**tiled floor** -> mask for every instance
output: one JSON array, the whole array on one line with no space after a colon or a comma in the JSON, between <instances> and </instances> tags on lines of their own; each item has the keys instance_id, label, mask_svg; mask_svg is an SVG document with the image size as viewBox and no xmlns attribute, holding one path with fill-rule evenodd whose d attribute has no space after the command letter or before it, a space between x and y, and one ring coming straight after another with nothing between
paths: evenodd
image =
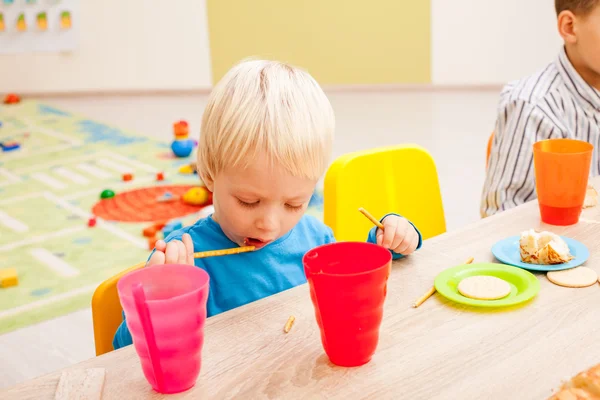
<instances>
[{"instance_id":1,"label":"tiled floor","mask_svg":"<svg viewBox=\"0 0 600 400\"><path fill-rule=\"evenodd\" d=\"M479 199L484 177L486 143L494 126L495 112L499 90L479 91L401 91L392 89L383 91L328 92L336 113L337 124L334 156L357 150L401 143L416 143L430 151L436 161L441 185L448 230L452 230L479 219ZM94 356L91 314L88 309L70 315L0 336L0 388L64 367ZM109 123L170 141L173 122L179 119L189 120L191 132L197 132L207 95L190 95L162 96L80 97L43 99L49 103Z\"/></svg>"}]
</instances>

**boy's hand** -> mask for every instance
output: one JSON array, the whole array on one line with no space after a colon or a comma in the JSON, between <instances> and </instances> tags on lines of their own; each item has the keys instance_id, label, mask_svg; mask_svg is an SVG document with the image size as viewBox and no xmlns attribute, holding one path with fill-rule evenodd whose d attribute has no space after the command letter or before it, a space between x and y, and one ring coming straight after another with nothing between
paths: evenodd
<instances>
[{"instance_id":1,"label":"boy's hand","mask_svg":"<svg viewBox=\"0 0 600 400\"><path fill-rule=\"evenodd\" d=\"M378 229L376 235L378 244L397 253L404 255L408 255L415 251L419 242L419 237L418 233L413 226L409 223L407 219L393 215L389 215L381 222L384 226L384 230Z\"/></svg>"},{"instance_id":2,"label":"boy's hand","mask_svg":"<svg viewBox=\"0 0 600 400\"><path fill-rule=\"evenodd\" d=\"M182 237L182 241L178 240L173 240L166 244L164 240L157 241L155 245L155 251L148 262L147 266L166 264L177 264L194 265L194 251L193 242L190 235L186 233Z\"/></svg>"}]
</instances>

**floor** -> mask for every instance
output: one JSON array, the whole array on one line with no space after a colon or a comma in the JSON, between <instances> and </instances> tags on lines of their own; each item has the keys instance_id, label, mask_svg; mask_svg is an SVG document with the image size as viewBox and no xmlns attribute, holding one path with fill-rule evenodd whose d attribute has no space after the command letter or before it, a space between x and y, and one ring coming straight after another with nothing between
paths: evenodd
<instances>
[{"instance_id":1,"label":"floor","mask_svg":"<svg viewBox=\"0 0 600 400\"><path fill-rule=\"evenodd\" d=\"M401 143L414 143L425 147L436 160L445 210L448 231L479 220L479 199L484 178L486 144L494 125L499 90L471 91L430 90L330 91L328 94L335 110L337 122L334 156L357 150ZM90 308L69 315L0 336L0 388L53 371L94 356L92 322ZM43 99L50 104L170 142L173 122L185 118L190 124L191 132L199 132L199 125L207 95L67 97Z\"/></svg>"}]
</instances>

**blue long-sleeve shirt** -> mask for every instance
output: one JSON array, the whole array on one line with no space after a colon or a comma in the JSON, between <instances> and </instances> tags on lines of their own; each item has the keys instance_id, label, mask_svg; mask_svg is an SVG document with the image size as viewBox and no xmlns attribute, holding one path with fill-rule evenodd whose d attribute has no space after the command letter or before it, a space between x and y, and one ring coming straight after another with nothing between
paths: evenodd
<instances>
[{"instance_id":1,"label":"blue long-sleeve shirt","mask_svg":"<svg viewBox=\"0 0 600 400\"><path fill-rule=\"evenodd\" d=\"M306 282L302 260L305 253L314 247L335 242L332 230L314 217L305 215L301 219L298 224L285 235L261 249L257 251L226 256L195 259L196 266L205 270L210 275L210 286L207 304L207 317L215 315L291 288ZM220 225L210 216L198 221L193 225L173 232L166 238L166 242L176 239L180 240L186 232L192 237L195 252L237 247L222 231ZM116 332L113 343L115 349L132 344L131 335L124 320ZM367 242L376 243L376 226L369 231ZM404 256L392 251L393 260ZM419 236L418 249L422 244L422 236L415 226Z\"/></svg>"}]
</instances>

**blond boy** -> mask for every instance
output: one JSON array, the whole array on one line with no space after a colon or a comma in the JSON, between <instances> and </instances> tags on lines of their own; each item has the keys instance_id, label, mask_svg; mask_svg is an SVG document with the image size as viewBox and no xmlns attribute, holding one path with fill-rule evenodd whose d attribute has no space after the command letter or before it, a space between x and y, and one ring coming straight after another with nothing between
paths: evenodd
<instances>
[{"instance_id":1,"label":"blond boy","mask_svg":"<svg viewBox=\"0 0 600 400\"><path fill-rule=\"evenodd\" d=\"M301 257L311 248L335 241L331 230L318 220L304 214L318 181L328 166L334 134L334 114L329 101L315 80L303 70L278 62L259 60L242 62L229 71L213 90L203 116L198 152L198 173L208 189L213 193L214 214L171 234L163 241L158 241L147 265L177 263L195 265L207 271L211 279L207 310L209 317L306 282ZM390 214L383 217L384 231L372 229L367 239L391 250L394 259L410 254L421 246L421 235L411 223L398 215ZM193 252L243 246L254 245L257 251L218 258L193 259ZM131 336L124 321L115 335L114 346L118 348L131 343Z\"/></svg>"}]
</instances>

